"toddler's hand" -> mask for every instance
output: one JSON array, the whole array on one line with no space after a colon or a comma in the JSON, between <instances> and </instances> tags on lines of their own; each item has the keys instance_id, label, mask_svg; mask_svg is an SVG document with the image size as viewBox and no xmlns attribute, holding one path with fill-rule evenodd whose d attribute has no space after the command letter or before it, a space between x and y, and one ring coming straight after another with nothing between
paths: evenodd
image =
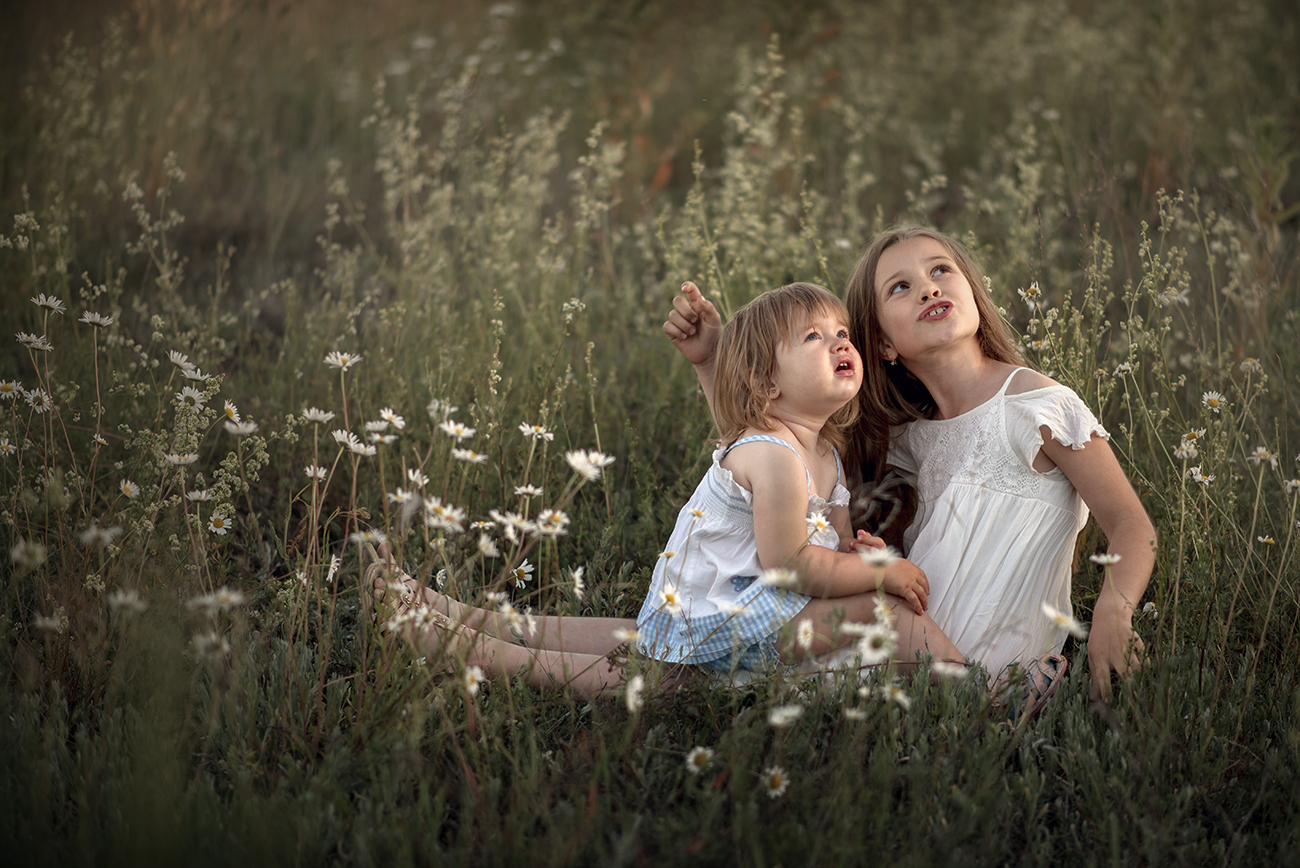
<instances>
[{"instance_id":1,"label":"toddler's hand","mask_svg":"<svg viewBox=\"0 0 1300 868\"><path fill-rule=\"evenodd\" d=\"M928 605L929 584L924 572L909 560L899 558L883 568L883 590L910 603L917 615L924 613Z\"/></svg>"},{"instance_id":2,"label":"toddler's hand","mask_svg":"<svg viewBox=\"0 0 1300 868\"><path fill-rule=\"evenodd\" d=\"M673 309L663 327L664 332L688 361L697 366L707 363L712 360L722 325L721 318L713 304L703 296L693 282L688 281L681 287L681 295L673 297Z\"/></svg>"},{"instance_id":3,"label":"toddler's hand","mask_svg":"<svg viewBox=\"0 0 1300 868\"><path fill-rule=\"evenodd\" d=\"M864 530L857 530L855 538L848 539L844 544L843 551L848 552L860 552L875 548L883 548L886 544L883 539L870 535Z\"/></svg>"}]
</instances>

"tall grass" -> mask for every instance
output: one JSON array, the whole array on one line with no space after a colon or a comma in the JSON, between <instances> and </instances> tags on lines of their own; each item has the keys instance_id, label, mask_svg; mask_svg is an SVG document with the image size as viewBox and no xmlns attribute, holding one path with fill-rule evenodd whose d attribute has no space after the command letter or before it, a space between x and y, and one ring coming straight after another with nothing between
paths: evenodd
<instances>
[{"instance_id":1,"label":"tall grass","mask_svg":"<svg viewBox=\"0 0 1300 868\"><path fill-rule=\"evenodd\" d=\"M354 862L736 862L1245 863L1292 858L1300 825L1300 694L1294 678L1300 561L1296 321L1296 23L1283 4L879 4L699 11L686 4L502 4L437 12L397 2L363 22L347 3L255 9L140 2L101 35L73 35L31 68L4 138L0 267L7 320L23 336L0 353L0 532L5 548L0 734L0 847L17 861ZM1033 362L1079 393L1103 421L1163 540L1140 624L1149 662L1105 707L1090 705L1080 646L1067 684L1036 719L1012 728L997 722L979 685L918 677L804 682L774 675L740 691L699 684L639 705L496 681L476 692L441 660L416 659L358 613L358 541L386 534L410 571L470 602L504 591L515 611L633 616L676 512L709 460L708 408L658 326L680 280L694 278L728 310L792 278L841 287L864 239L893 219L927 220L970 241ZM597 482L583 482L563 459L571 449L597 449L618 459ZM508 536L493 511L538 519L548 509L556 533ZM1082 557L1074 594L1084 617L1102 576ZM770 724L769 711L790 704L803 710L787 727ZM714 751L701 769L685 763L695 746ZM406 509L414 491L443 510ZM1104 545L1090 526L1080 551ZM772 796L773 768L789 787Z\"/></svg>"}]
</instances>

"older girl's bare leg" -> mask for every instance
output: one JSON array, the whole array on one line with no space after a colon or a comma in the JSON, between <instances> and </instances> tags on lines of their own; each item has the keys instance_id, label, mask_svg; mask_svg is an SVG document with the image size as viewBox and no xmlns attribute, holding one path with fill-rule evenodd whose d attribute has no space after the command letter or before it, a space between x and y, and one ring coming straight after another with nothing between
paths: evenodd
<instances>
[{"instance_id":1,"label":"older girl's bare leg","mask_svg":"<svg viewBox=\"0 0 1300 868\"><path fill-rule=\"evenodd\" d=\"M781 660L787 663L803 662L849 645L858 638L848 632L834 629L842 622L875 623L877 593L866 593L847 597L812 599L784 629L778 649ZM916 664L918 655L932 655L933 659L964 663L965 658L928 614L917 615L910 606L898 598L885 594L880 597L892 611L893 627L899 638L894 661L901 664ZM811 622L813 634L811 645L806 649L797 642L799 626L802 621Z\"/></svg>"}]
</instances>

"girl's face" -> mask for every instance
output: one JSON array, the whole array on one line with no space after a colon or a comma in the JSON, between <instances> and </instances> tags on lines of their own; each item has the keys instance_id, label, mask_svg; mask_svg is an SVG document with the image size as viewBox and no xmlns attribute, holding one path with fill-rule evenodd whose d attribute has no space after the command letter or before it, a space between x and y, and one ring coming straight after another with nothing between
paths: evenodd
<instances>
[{"instance_id":1,"label":"girl's face","mask_svg":"<svg viewBox=\"0 0 1300 868\"><path fill-rule=\"evenodd\" d=\"M819 414L824 410L828 415L854 399L862 383L863 367L860 355L849 339L849 330L843 314L834 310L823 310L811 316L803 328L795 331L789 344L783 342L777 348L775 373L773 377L774 400L784 401L788 410L806 409L811 413Z\"/></svg>"},{"instance_id":2,"label":"girl's face","mask_svg":"<svg viewBox=\"0 0 1300 868\"><path fill-rule=\"evenodd\" d=\"M967 340L975 341L981 320L971 286L947 248L937 240L925 237L916 237L892 246L882 253L877 266L873 290L877 296L879 322L884 341L878 351L887 359L917 360L930 352L952 348Z\"/></svg>"}]
</instances>

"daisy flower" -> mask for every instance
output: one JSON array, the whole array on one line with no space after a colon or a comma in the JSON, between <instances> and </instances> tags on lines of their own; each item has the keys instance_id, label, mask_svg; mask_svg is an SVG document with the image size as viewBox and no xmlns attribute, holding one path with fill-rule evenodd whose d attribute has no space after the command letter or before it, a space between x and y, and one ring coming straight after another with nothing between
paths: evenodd
<instances>
[{"instance_id":1,"label":"daisy flower","mask_svg":"<svg viewBox=\"0 0 1300 868\"><path fill-rule=\"evenodd\" d=\"M540 512L536 519L536 535L546 537L564 535L567 531L567 527L570 522L570 518L563 511L554 509L545 509Z\"/></svg>"},{"instance_id":2,"label":"daisy flower","mask_svg":"<svg viewBox=\"0 0 1300 868\"><path fill-rule=\"evenodd\" d=\"M229 641L215 630L210 630L205 633L195 634L192 640L195 655L200 659L213 658L227 654L231 649Z\"/></svg>"},{"instance_id":3,"label":"daisy flower","mask_svg":"<svg viewBox=\"0 0 1300 868\"><path fill-rule=\"evenodd\" d=\"M237 407L233 402L226 400L224 403L223 412L227 421L232 422L236 424L241 423L242 419Z\"/></svg>"},{"instance_id":4,"label":"daisy flower","mask_svg":"<svg viewBox=\"0 0 1300 868\"><path fill-rule=\"evenodd\" d=\"M142 613L148 608L147 604L135 590L116 589L108 595L107 602L110 609L116 611L125 611L129 613Z\"/></svg>"},{"instance_id":5,"label":"daisy flower","mask_svg":"<svg viewBox=\"0 0 1300 868\"><path fill-rule=\"evenodd\" d=\"M97 524L92 522L87 529L80 534L80 540L83 545L89 547L102 547L113 543L123 532L123 528L116 526L108 528L100 528Z\"/></svg>"},{"instance_id":6,"label":"daisy flower","mask_svg":"<svg viewBox=\"0 0 1300 868\"><path fill-rule=\"evenodd\" d=\"M173 466L187 466L197 461L199 457L196 453L179 454L177 453L169 453L164 456L167 463Z\"/></svg>"},{"instance_id":7,"label":"daisy flower","mask_svg":"<svg viewBox=\"0 0 1300 868\"><path fill-rule=\"evenodd\" d=\"M380 418L393 426L394 430L403 430L406 424L404 417L396 414L392 408L384 408L380 410Z\"/></svg>"},{"instance_id":8,"label":"daisy flower","mask_svg":"<svg viewBox=\"0 0 1300 868\"><path fill-rule=\"evenodd\" d=\"M12 379L7 381L0 381L0 401L8 400L12 400L24 392L20 382Z\"/></svg>"},{"instance_id":9,"label":"daisy flower","mask_svg":"<svg viewBox=\"0 0 1300 868\"><path fill-rule=\"evenodd\" d=\"M1263 373L1263 368L1258 359L1251 357L1247 357L1240 363L1239 368L1242 372L1249 373Z\"/></svg>"},{"instance_id":10,"label":"daisy flower","mask_svg":"<svg viewBox=\"0 0 1300 868\"><path fill-rule=\"evenodd\" d=\"M95 433L92 438L94 442L100 445L108 445L108 441L104 437L98 433Z\"/></svg>"},{"instance_id":11,"label":"daisy flower","mask_svg":"<svg viewBox=\"0 0 1300 868\"><path fill-rule=\"evenodd\" d=\"M355 532L349 535L349 542L355 544L365 544L369 543L378 546L384 544L389 540L384 532L373 529L367 529Z\"/></svg>"},{"instance_id":12,"label":"daisy flower","mask_svg":"<svg viewBox=\"0 0 1300 868\"><path fill-rule=\"evenodd\" d=\"M440 422L446 420L460 408L451 405L448 401L437 399L432 399L426 407L427 412L431 420L435 422Z\"/></svg>"},{"instance_id":13,"label":"daisy flower","mask_svg":"<svg viewBox=\"0 0 1300 868\"><path fill-rule=\"evenodd\" d=\"M449 420L442 422L439 426L440 430L459 441L462 441L471 437L476 433L476 429L468 427L461 423Z\"/></svg>"},{"instance_id":14,"label":"daisy flower","mask_svg":"<svg viewBox=\"0 0 1300 868\"><path fill-rule=\"evenodd\" d=\"M815 636L813 623L808 618L800 621L796 630L796 642L805 652L810 651Z\"/></svg>"},{"instance_id":15,"label":"daisy flower","mask_svg":"<svg viewBox=\"0 0 1300 868\"><path fill-rule=\"evenodd\" d=\"M487 460L488 456L486 454L478 453L471 449L453 448L451 451L452 457L457 460L473 464L484 464Z\"/></svg>"},{"instance_id":16,"label":"daisy flower","mask_svg":"<svg viewBox=\"0 0 1300 868\"><path fill-rule=\"evenodd\" d=\"M704 770L711 762L714 755L714 751L708 748L701 746L696 746L687 755L685 759L685 763L687 771L692 774L698 774Z\"/></svg>"},{"instance_id":17,"label":"daisy flower","mask_svg":"<svg viewBox=\"0 0 1300 868\"><path fill-rule=\"evenodd\" d=\"M201 490L193 490L186 492L185 497L191 502L208 502L212 499L211 491L206 488Z\"/></svg>"},{"instance_id":18,"label":"daisy flower","mask_svg":"<svg viewBox=\"0 0 1300 868\"><path fill-rule=\"evenodd\" d=\"M900 553L892 547L887 545L878 547L871 547L858 552L859 556L864 563L871 566L884 567L899 559Z\"/></svg>"},{"instance_id":19,"label":"daisy flower","mask_svg":"<svg viewBox=\"0 0 1300 868\"><path fill-rule=\"evenodd\" d=\"M168 353L169 362L182 369L187 369L193 367L185 354L173 350Z\"/></svg>"},{"instance_id":20,"label":"daisy flower","mask_svg":"<svg viewBox=\"0 0 1300 868\"><path fill-rule=\"evenodd\" d=\"M1105 566L1113 565L1121 560L1121 555L1114 553L1095 553L1088 558L1093 562Z\"/></svg>"},{"instance_id":21,"label":"daisy flower","mask_svg":"<svg viewBox=\"0 0 1300 868\"><path fill-rule=\"evenodd\" d=\"M527 583L531 581L534 567L526 558L521 564L510 571L510 573L514 580L517 588L521 588L525 587Z\"/></svg>"},{"instance_id":22,"label":"daisy flower","mask_svg":"<svg viewBox=\"0 0 1300 868\"><path fill-rule=\"evenodd\" d=\"M33 626L38 630L56 633L61 633L66 626L67 620L63 615L57 614L48 617L41 615L37 615L33 622Z\"/></svg>"},{"instance_id":23,"label":"daisy flower","mask_svg":"<svg viewBox=\"0 0 1300 868\"><path fill-rule=\"evenodd\" d=\"M182 369L182 376L188 380L206 382L212 376L204 374L201 370L191 364L190 366Z\"/></svg>"},{"instance_id":24,"label":"daisy flower","mask_svg":"<svg viewBox=\"0 0 1300 868\"><path fill-rule=\"evenodd\" d=\"M312 464L305 467L305 474L310 480L317 481L323 481L327 473L326 468L319 465Z\"/></svg>"},{"instance_id":25,"label":"daisy flower","mask_svg":"<svg viewBox=\"0 0 1300 868\"><path fill-rule=\"evenodd\" d=\"M352 432L342 429L337 429L332 432L332 436L338 444L354 452L356 452L365 445Z\"/></svg>"},{"instance_id":26,"label":"daisy flower","mask_svg":"<svg viewBox=\"0 0 1300 868\"><path fill-rule=\"evenodd\" d=\"M376 433L385 431L388 427L389 423L385 420L378 420L368 421L364 423L364 429L370 433Z\"/></svg>"},{"instance_id":27,"label":"daisy flower","mask_svg":"<svg viewBox=\"0 0 1300 868\"><path fill-rule=\"evenodd\" d=\"M525 438L550 442L554 440L554 434L540 425L531 425L527 423L520 423L519 430Z\"/></svg>"},{"instance_id":28,"label":"daisy flower","mask_svg":"<svg viewBox=\"0 0 1300 868\"><path fill-rule=\"evenodd\" d=\"M1044 295L1036 280L1026 289L1018 289L1017 292L1030 309L1031 311L1036 309L1041 306L1044 300Z\"/></svg>"},{"instance_id":29,"label":"daisy flower","mask_svg":"<svg viewBox=\"0 0 1300 868\"><path fill-rule=\"evenodd\" d=\"M697 508L692 508L687 511L693 518L695 522L703 521L707 518L707 514L703 509Z\"/></svg>"},{"instance_id":30,"label":"daisy flower","mask_svg":"<svg viewBox=\"0 0 1300 868\"><path fill-rule=\"evenodd\" d=\"M429 528L442 530L455 534L463 532L463 524L466 514L464 510L449 504L444 504L440 498L432 497L425 501L425 523ZM496 557L497 553L488 556Z\"/></svg>"},{"instance_id":31,"label":"daisy flower","mask_svg":"<svg viewBox=\"0 0 1300 868\"><path fill-rule=\"evenodd\" d=\"M52 408L52 401L49 394L42 388L38 388L25 393L25 397L26 401L37 414L43 414Z\"/></svg>"},{"instance_id":32,"label":"daisy flower","mask_svg":"<svg viewBox=\"0 0 1300 868\"><path fill-rule=\"evenodd\" d=\"M225 421L224 426L225 430L235 436L245 436L255 433L258 429L258 424L251 419L239 422Z\"/></svg>"},{"instance_id":33,"label":"daisy flower","mask_svg":"<svg viewBox=\"0 0 1300 868\"><path fill-rule=\"evenodd\" d=\"M793 588L797 584L798 576L797 572L788 568L779 567L765 570L759 575L759 581L763 584L779 588Z\"/></svg>"},{"instance_id":34,"label":"daisy flower","mask_svg":"<svg viewBox=\"0 0 1300 868\"><path fill-rule=\"evenodd\" d=\"M583 565L570 570L570 578L572 582L572 591L575 598L581 600L585 591L585 587L583 576L585 569ZM622 641L635 641L636 635L636 631L623 631L629 634L628 638L623 639Z\"/></svg>"},{"instance_id":35,"label":"daisy flower","mask_svg":"<svg viewBox=\"0 0 1300 868\"><path fill-rule=\"evenodd\" d=\"M622 643L632 643L636 642L639 636L639 632L635 629L617 628L612 631L613 638Z\"/></svg>"},{"instance_id":36,"label":"daisy flower","mask_svg":"<svg viewBox=\"0 0 1300 868\"><path fill-rule=\"evenodd\" d=\"M625 701L629 712L635 714L640 710L643 702L644 680L643 676L637 675L628 680L625 691Z\"/></svg>"},{"instance_id":37,"label":"daisy flower","mask_svg":"<svg viewBox=\"0 0 1300 868\"><path fill-rule=\"evenodd\" d=\"M824 533L831 528L827 513L821 512L815 512L806 518L806 524L809 534L814 535L820 533Z\"/></svg>"},{"instance_id":38,"label":"daisy flower","mask_svg":"<svg viewBox=\"0 0 1300 868\"><path fill-rule=\"evenodd\" d=\"M0 455L7 458L17 453L17 448L15 445L11 444L7 437L0 437Z\"/></svg>"},{"instance_id":39,"label":"daisy flower","mask_svg":"<svg viewBox=\"0 0 1300 868\"><path fill-rule=\"evenodd\" d=\"M119 492L129 499L134 499L139 496L141 489L137 484L130 480L123 480L119 486Z\"/></svg>"},{"instance_id":40,"label":"daisy flower","mask_svg":"<svg viewBox=\"0 0 1300 868\"><path fill-rule=\"evenodd\" d=\"M491 538L485 534L480 534L478 545L478 551L485 557L495 558L500 556L499 550Z\"/></svg>"},{"instance_id":41,"label":"daisy flower","mask_svg":"<svg viewBox=\"0 0 1300 868\"><path fill-rule=\"evenodd\" d=\"M423 488L429 483L429 479L419 468L409 468L406 473L408 481L417 488Z\"/></svg>"},{"instance_id":42,"label":"daisy flower","mask_svg":"<svg viewBox=\"0 0 1300 868\"><path fill-rule=\"evenodd\" d=\"M412 492L399 487L395 491L387 495L389 502L397 505L401 505L412 501L416 495Z\"/></svg>"},{"instance_id":43,"label":"daisy flower","mask_svg":"<svg viewBox=\"0 0 1300 868\"><path fill-rule=\"evenodd\" d=\"M223 536L227 534L230 528L230 523L228 519L223 516L215 513L210 519L208 529L213 533Z\"/></svg>"},{"instance_id":44,"label":"daisy flower","mask_svg":"<svg viewBox=\"0 0 1300 868\"><path fill-rule=\"evenodd\" d=\"M1211 474L1203 474L1200 466L1198 465L1187 469L1186 476L1196 482L1207 485L1215 479L1215 475Z\"/></svg>"},{"instance_id":45,"label":"daisy flower","mask_svg":"<svg viewBox=\"0 0 1300 868\"><path fill-rule=\"evenodd\" d=\"M574 450L565 453L565 459L572 469L588 481L594 481L600 478L603 469L614 462L614 458L594 450Z\"/></svg>"},{"instance_id":46,"label":"daisy flower","mask_svg":"<svg viewBox=\"0 0 1300 868\"><path fill-rule=\"evenodd\" d=\"M1226 399L1222 394L1216 391L1208 391L1202 394L1202 402L1205 407L1215 413L1219 413L1222 408L1226 406Z\"/></svg>"},{"instance_id":47,"label":"daisy flower","mask_svg":"<svg viewBox=\"0 0 1300 868\"><path fill-rule=\"evenodd\" d=\"M1254 448L1254 452L1245 458L1258 466L1267 461L1274 470L1278 467L1278 456L1267 449L1267 447L1261 445Z\"/></svg>"},{"instance_id":48,"label":"daisy flower","mask_svg":"<svg viewBox=\"0 0 1300 868\"><path fill-rule=\"evenodd\" d=\"M761 786L764 792L773 800L783 795L788 788L790 780L785 770L780 765L772 765L765 769L761 778Z\"/></svg>"},{"instance_id":49,"label":"daisy flower","mask_svg":"<svg viewBox=\"0 0 1300 868\"><path fill-rule=\"evenodd\" d=\"M1053 622L1067 631L1077 639L1084 639L1087 634L1086 628L1069 615L1044 602L1042 606L1043 613Z\"/></svg>"},{"instance_id":50,"label":"daisy flower","mask_svg":"<svg viewBox=\"0 0 1300 868\"><path fill-rule=\"evenodd\" d=\"M789 726L799 719L804 714L804 708L796 704L775 706L770 709L767 718L768 724L775 728L784 728Z\"/></svg>"},{"instance_id":51,"label":"daisy flower","mask_svg":"<svg viewBox=\"0 0 1300 868\"><path fill-rule=\"evenodd\" d=\"M891 659L897 647L897 633L885 623L874 623L866 626L862 636L856 644L856 653L861 661L861 665L870 666L886 663Z\"/></svg>"},{"instance_id":52,"label":"daisy flower","mask_svg":"<svg viewBox=\"0 0 1300 868\"><path fill-rule=\"evenodd\" d=\"M53 296L48 296L44 293L40 293L37 297L32 297L30 300L38 306L46 308L57 314L62 315L66 310L66 306L62 300Z\"/></svg>"},{"instance_id":53,"label":"daisy flower","mask_svg":"<svg viewBox=\"0 0 1300 868\"><path fill-rule=\"evenodd\" d=\"M325 356L324 363L335 368L339 369L341 373L345 372L358 363L362 361L362 357L358 354L347 353L338 351L332 351Z\"/></svg>"},{"instance_id":54,"label":"daisy flower","mask_svg":"<svg viewBox=\"0 0 1300 868\"><path fill-rule=\"evenodd\" d=\"M102 328L111 325L114 321L114 317L109 316L105 316L95 312L85 311L78 321L97 327Z\"/></svg>"},{"instance_id":55,"label":"daisy flower","mask_svg":"<svg viewBox=\"0 0 1300 868\"><path fill-rule=\"evenodd\" d=\"M1174 457L1180 461L1193 460L1199 456L1199 451L1195 444L1196 440L1190 440L1184 439L1174 451Z\"/></svg>"},{"instance_id":56,"label":"daisy flower","mask_svg":"<svg viewBox=\"0 0 1300 868\"><path fill-rule=\"evenodd\" d=\"M899 685L890 684L892 685L883 685L879 688L879 692L882 698L896 703L905 711L909 710L912 700Z\"/></svg>"},{"instance_id":57,"label":"daisy flower","mask_svg":"<svg viewBox=\"0 0 1300 868\"><path fill-rule=\"evenodd\" d=\"M196 389L185 385L177 395L177 400L179 404L196 410L203 407L206 403L206 397Z\"/></svg>"},{"instance_id":58,"label":"daisy flower","mask_svg":"<svg viewBox=\"0 0 1300 868\"><path fill-rule=\"evenodd\" d=\"M52 344L45 335L37 336L19 332L17 335L19 342L30 349L46 352L54 350Z\"/></svg>"},{"instance_id":59,"label":"daisy flower","mask_svg":"<svg viewBox=\"0 0 1300 868\"><path fill-rule=\"evenodd\" d=\"M1287 493L1292 493L1300 489L1300 479L1292 479L1284 481L1284 488Z\"/></svg>"},{"instance_id":60,"label":"daisy flower","mask_svg":"<svg viewBox=\"0 0 1300 868\"><path fill-rule=\"evenodd\" d=\"M661 608L670 614L679 614L682 610L682 598L680 594L676 589L670 588L666 588L661 591Z\"/></svg>"},{"instance_id":61,"label":"daisy flower","mask_svg":"<svg viewBox=\"0 0 1300 868\"><path fill-rule=\"evenodd\" d=\"M1276 540L1270 535L1265 536L1258 536L1257 541L1263 544L1272 545L1276 543Z\"/></svg>"},{"instance_id":62,"label":"daisy flower","mask_svg":"<svg viewBox=\"0 0 1300 868\"><path fill-rule=\"evenodd\" d=\"M304 409L302 416L305 421L320 424L328 423L335 417L335 413L314 407Z\"/></svg>"},{"instance_id":63,"label":"daisy flower","mask_svg":"<svg viewBox=\"0 0 1300 868\"><path fill-rule=\"evenodd\" d=\"M464 681L467 692L471 696L475 696L478 692L481 685L485 680L484 674L480 666L473 665L467 667L464 676Z\"/></svg>"},{"instance_id":64,"label":"daisy flower","mask_svg":"<svg viewBox=\"0 0 1300 868\"><path fill-rule=\"evenodd\" d=\"M515 487L514 492L515 496L530 497L542 496L544 490L537 486L529 484Z\"/></svg>"},{"instance_id":65,"label":"daisy flower","mask_svg":"<svg viewBox=\"0 0 1300 868\"><path fill-rule=\"evenodd\" d=\"M944 660L932 660L930 671L934 674L943 678L948 678L957 679L966 677L970 670L969 667L963 664Z\"/></svg>"}]
</instances>

